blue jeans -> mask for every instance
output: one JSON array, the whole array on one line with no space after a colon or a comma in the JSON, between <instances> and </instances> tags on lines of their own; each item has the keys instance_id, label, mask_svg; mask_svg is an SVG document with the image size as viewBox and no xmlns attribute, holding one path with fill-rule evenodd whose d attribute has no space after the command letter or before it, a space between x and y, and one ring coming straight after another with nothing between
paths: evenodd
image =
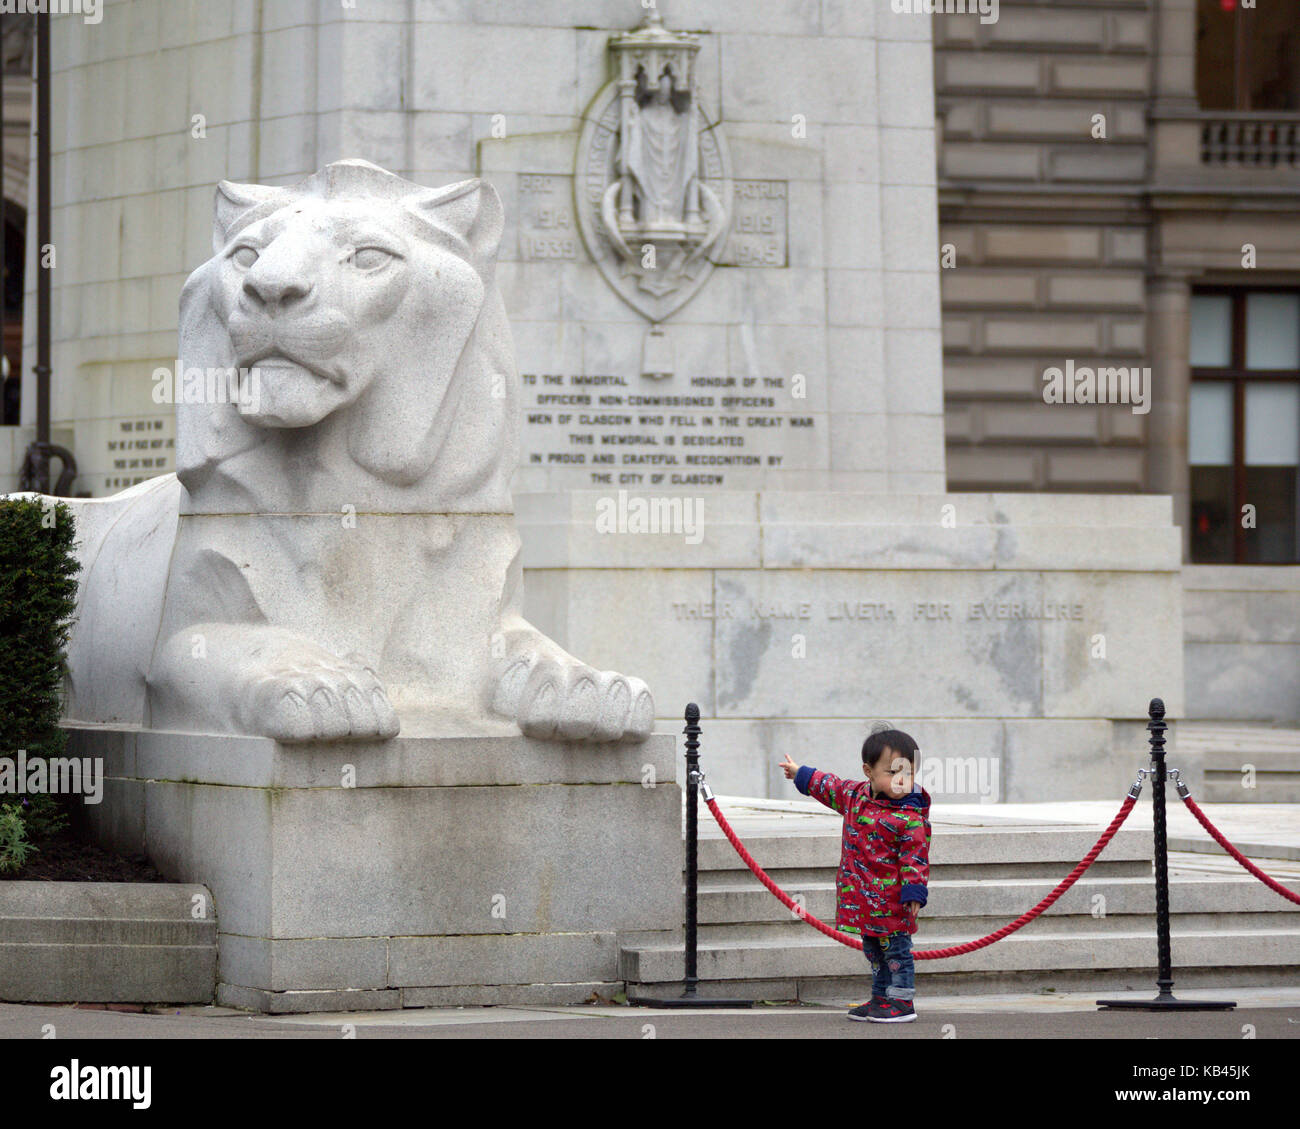
<instances>
[{"instance_id":1,"label":"blue jeans","mask_svg":"<svg viewBox=\"0 0 1300 1129\"><path fill-rule=\"evenodd\" d=\"M903 931L882 937L863 934L863 950L872 968L873 978L872 995L902 1000L912 1000L915 994L914 979L914 962L911 936Z\"/></svg>"}]
</instances>

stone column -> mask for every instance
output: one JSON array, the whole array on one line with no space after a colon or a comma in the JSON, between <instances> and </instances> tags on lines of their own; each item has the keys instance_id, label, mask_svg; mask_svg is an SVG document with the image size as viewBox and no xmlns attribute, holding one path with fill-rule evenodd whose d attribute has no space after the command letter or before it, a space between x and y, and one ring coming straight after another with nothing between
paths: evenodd
<instances>
[{"instance_id":1,"label":"stone column","mask_svg":"<svg viewBox=\"0 0 1300 1129\"><path fill-rule=\"evenodd\" d=\"M1182 528L1183 560L1188 560L1190 511L1189 504L1188 428L1190 369L1189 359L1190 286L1186 275L1163 274L1149 278L1147 288L1151 375L1151 404L1147 442L1147 491L1173 495L1173 522Z\"/></svg>"},{"instance_id":2,"label":"stone column","mask_svg":"<svg viewBox=\"0 0 1300 1129\"><path fill-rule=\"evenodd\" d=\"M1197 110L1195 56L1196 30L1196 0L1160 0L1154 32L1157 55L1154 92L1157 109Z\"/></svg>"}]
</instances>

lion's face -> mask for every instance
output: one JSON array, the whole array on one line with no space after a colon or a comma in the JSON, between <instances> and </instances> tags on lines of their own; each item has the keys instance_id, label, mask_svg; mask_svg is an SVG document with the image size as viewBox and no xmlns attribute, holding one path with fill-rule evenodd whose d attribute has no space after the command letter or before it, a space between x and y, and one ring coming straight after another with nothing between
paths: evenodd
<instances>
[{"instance_id":1,"label":"lion's face","mask_svg":"<svg viewBox=\"0 0 1300 1129\"><path fill-rule=\"evenodd\" d=\"M515 462L516 381L508 324L493 268L504 224L500 198L477 179L430 190L365 161L334 162L294 186L280 187L220 182L215 197L213 257L192 273L181 294L179 357L187 367L245 370L258 383L233 402L182 403L177 406L177 469L193 512L219 512L231 505L270 512L313 512L312 505L335 509L338 490L388 512L394 507L437 507L437 512L502 511L509 506L508 482Z\"/></svg>"},{"instance_id":2,"label":"lion's face","mask_svg":"<svg viewBox=\"0 0 1300 1129\"><path fill-rule=\"evenodd\" d=\"M483 300L483 286L475 270L461 258L419 236L396 208L381 209L366 201L302 199L238 231L219 253L213 300L229 332L237 366L256 372L257 394L249 398L246 419L256 426L287 428L309 427L362 396L383 369L418 361L426 347L430 323L444 324L452 337L465 336ZM438 285L419 285L419 280L433 278Z\"/></svg>"}]
</instances>

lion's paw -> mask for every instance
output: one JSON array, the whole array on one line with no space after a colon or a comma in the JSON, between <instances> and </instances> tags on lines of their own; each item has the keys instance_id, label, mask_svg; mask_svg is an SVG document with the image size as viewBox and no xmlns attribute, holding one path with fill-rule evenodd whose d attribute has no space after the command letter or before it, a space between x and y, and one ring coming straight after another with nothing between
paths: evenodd
<instances>
[{"instance_id":1,"label":"lion's paw","mask_svg":"<svg viewBox=\"0 0 1300 1129\"><path fill-rule=\"evenodd\" d=\"M250 702L253 724L258 732L280 741L388 739L398 735L399 721L375 672L356 656L343 660L331 657L306 656L290 661L284 661L253 676L250 683Z\"/></svg>"},{"instance_id":2,"label":"lion's paw","mask_svg":"<svg viewBox=\"0 0 1300 1129\"><path fill-rule=\"evenodd\" d=\"M654 703L648 688L642 680L609 671L599 671L580 663L566 663L549 658L522 657L513 661L502 676L494 704L496 711L514 719L526 735L539 738L607 742L623 739L641 741L650 734L654 720Z\"/></svg>"}]
</instances>

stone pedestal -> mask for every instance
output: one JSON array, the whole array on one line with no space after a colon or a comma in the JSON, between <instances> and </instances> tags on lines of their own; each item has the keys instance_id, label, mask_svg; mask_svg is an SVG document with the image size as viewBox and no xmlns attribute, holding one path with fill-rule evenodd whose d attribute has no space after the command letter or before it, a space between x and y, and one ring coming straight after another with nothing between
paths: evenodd
<instances>
[{"instance_id":1,"label":"stone pedestal","mask_svg":"<svg viewBox=\"0 0 1300 1129\"><path fill-rule=\"evenodd\" d=\"M619 943L681 938L681 792L674 780L674 738L657 735L644 744L582 745L508 737L449 739L397 738L388 742L286 747L268 739L73 726L68 756L103 756L106 780L103 804L84 808L99 841L120 850L144 851L170 879L203 883L213 892L218 925L218 1003L276 1013L514 1002L574 1003L617 991Z\"/></svg>"}]
</instances>

